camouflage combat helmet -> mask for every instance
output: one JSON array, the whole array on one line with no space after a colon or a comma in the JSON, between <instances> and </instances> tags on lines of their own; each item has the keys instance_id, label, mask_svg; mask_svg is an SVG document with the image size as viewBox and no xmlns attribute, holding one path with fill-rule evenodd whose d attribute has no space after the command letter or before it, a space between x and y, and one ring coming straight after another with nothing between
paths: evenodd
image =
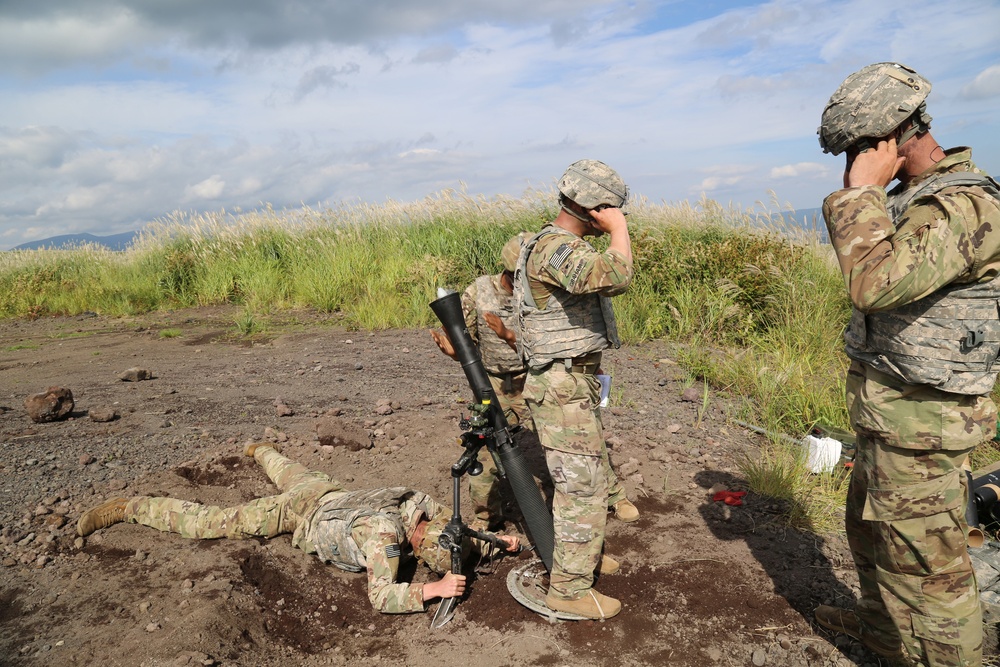
<instances>
[{"instance_id":1,"label":"camouflage combat helmet","mask_svg":"<svg viewBox=\"0 0 1000 667\"><path fill-rule=\"evenodd\" d=\"M606 164L596 160L584 159L573 163L567 169L558 183L558 190L569 199L586 209L595 209L603 205L619 208L625 204L628 196L628 188L618 173Z\"/></svg>"},{"instance_id":2,"label":"camouflage combat helmet","mask_svg":"<svg viewBox=\"0 0 1000 667\"><path fill-rule=\"evenodd\" d=\"M869 65L850 75L830 98L822 114L821 126L817 130L822 151L838 155L857 143L862 151L869 148L868 140L886 137L908 119L914 117L914 125L896 141L899 146L916 134L928 131L931 118L927 113L925 101L931 89L931 84L911 69L898 63L886 62Z\"/></svg>"},{"instance_id":3,"label":"camouflage combat helmet","mask_svg":"<svg viewBox=\"0 0 1000 667\"><path fill-rule=\"evenodd\" d=\"M513 273L516 269L517 262L522 248L528 243L533 236L531 232L522 232L510 239L503 247L501 253L501 258L504 269Z\"/></svg>"}]
</instances>

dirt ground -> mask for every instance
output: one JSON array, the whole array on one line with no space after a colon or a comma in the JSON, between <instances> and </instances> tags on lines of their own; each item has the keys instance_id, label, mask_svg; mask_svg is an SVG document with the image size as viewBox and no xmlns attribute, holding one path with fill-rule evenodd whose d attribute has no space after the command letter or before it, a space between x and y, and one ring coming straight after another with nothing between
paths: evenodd
<instances>
[{"instance_id":1,"label":"dirt ground","mask_svg":"<svg viewBox=\"0 0 1000 667\"><path fill-rule=\"evenodd\" d=\"M407 484L451 504L450 465L460 456L458 419L470 394L459 366L439 353L425 330L354 332L308 313L286 315L253 343L234 338L228 309L198 309L117 319L93 316L0 322L0 665L334 665L357 664L617 666L632 665L877 665L875 657L853 642L824 635L810 619L817 603L850 604L856 582L844 541L784 528L774 502L750 494L741 508L712 502L710 489L745 489L733 457L758 447L758 437L728 422L726 398L711 392L708 401L684 401L685 377L661 343L632 346L607 353L605 367L614 377L613 406L604 413L612 460L643 516L630 525L609 519L606 551L623 561L622 572L599 579L597 589L624 601L621 616L605 622L551 622L521 606L506 590L505 574L530 553L498 562L493 573L476 575L451 624L431 632L431 614L377 615L366 600L364 576L345 573L293 548L287 535L271 539L192 541L137 525L118 524L82 540L74 532L80 512L111 496L165 495L228 506L277 492L242 447L249 439L281 441L285 453L358 489ZM72 389L76 407L67 420L36 425L26 415L24 399L54 384ZM314 427L323 415L367 435L369 448L322 445ZM539 472L544 467L533 435L520 434L519 445ZM118 375L134 366L152 371L154 379L124 383ZM421 565L406 571L417 581L434 576ZM113 409L119 418L97 423L91 416ZM379 401L392 403L392 414L378 415ZM276 401L295 413L278 417ZM519 516L508 492L509 515ZM507 529L524 535L516 520Z\"/></svg>"}]
</instances>

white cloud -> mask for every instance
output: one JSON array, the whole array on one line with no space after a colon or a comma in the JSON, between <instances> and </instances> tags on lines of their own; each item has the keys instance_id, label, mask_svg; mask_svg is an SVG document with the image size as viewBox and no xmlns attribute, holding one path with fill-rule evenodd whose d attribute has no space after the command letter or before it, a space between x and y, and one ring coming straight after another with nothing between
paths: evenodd
<instances>
[{"instance_id":1,"label":"white cloud","mask_svg":"<svg viewBox=\"0 0 1000 667\"><path fill-rule=\"evenodd\" d=\"M800 162L800 163L784 165L772 168L769 173L770 178L778 179L781 178L795 178L807 176L825 176L830 172L829 168L825 165L813 162Z\"/></svg>"},{"instance_id":2,"label":"white cloud","mask_svg":"<svg viewBox=\"0 0 1000 667\"><path fill-rule=\"evenodd\" d=\"M713 195L721 191L728 190L750 178L755 173L756 169L753 165L719 165L701 170L712 173L699 183L689 190L690 194L696 196L702 193Z\"/></svg>"},{"instance_id":3,"label":"white cloud","mask_svg":"<svg viewBox=\"0 0 1000 667\"><path fill-rule=\"evenodd\" d=\"M188 200L213 200L221 197L225 189L225 182L220 176L216 174L198 183L185 188L185 195Z\"/></svg>"},{"instance_id":4,"label":"white cloud","mask_svg":"<svg viewBox=\"0 0 1000 667\"><path fill-rule=\"evenodd\" d=\"M848 73L870 62L898 58L932 78L936 137L949 145L949 130L977 148L977 163L999 174L1000 132L992 98L960 95L963 87L983 96L992 88L1000 7L988 0L970 0L962 16L929 0L870 2L859 0L778 0L721 12L688 25L656 27L644 24L646 7L622 2L434 0L400 6L385 0L351 4L357 12L344 19L344 4L302 0L250 6L236 0L178 5L130 0L104 0L101 14L78 0L13 0L19 11L4 10L0 26L0 234L13 245L27 239L28 229L117 232L179 209L252 207L268 201L278 209L301 204L417 199L464 182L472 194L517 194L530 185L548 189L569 162L584 157L600 158L620 170L634 192L656 201L709 195L737 202L754 202L772 187L797 208L813 207L837 184L841 161L821 155L814 135L824 101ZM917 17L929 15L944 38L932 55L918 50L928 32ZM83 33L82 44L65 44L66 20ZM2 39L20 28L26 31L17 54Z\"/></svg>"},{"instance_id":5,"label":"white cloud","mask_svg":"<svg viewBox=\"0 0 1000 667\"><path fill-rule=\"evenodd\" d=\"M986 99L1000 96L1000 65L993 65L978 74L971 83L962 88L962 96L974 99Z\"/></svg>"},{"instance_id":6,"label":"white cloud","mask_svg":"<svg viewBox=\"0 0 1000 667\"><path fill-rule=\"evenodd\" d=\"M606 4L601 0L425 0L401 3L395 0L368 0L364 2L305 0L248 3L243 0L218 0L192 3L148 2L144 0L103 0L99 3L76 0L13 0L5 4L19 5L0 17L0 68L37 72L45 69L104 63L121 55L125 49L156 50L167 46L211 51L252 50L276 52L297 45L376 44L409 35L434 35L474 22L523 25L560 19L568 14L579 15L589 8Z\"/></svg>"}]
</instances>

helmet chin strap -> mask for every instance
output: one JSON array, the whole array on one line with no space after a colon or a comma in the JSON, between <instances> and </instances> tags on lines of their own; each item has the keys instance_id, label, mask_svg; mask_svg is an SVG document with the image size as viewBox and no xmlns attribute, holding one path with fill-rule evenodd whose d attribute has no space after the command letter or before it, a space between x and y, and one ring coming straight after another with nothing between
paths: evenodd
<instances>
[{"instance_id":1,"label":"helmet chin strap","mask_svg":"<svg viewBox=\"0 0 1000 667\"><path fill-rule=\"evenodd\" d=\"M562 204L561 209L573 217L585 223L592 223L594 219L587 215L578 213L567 206Z\"/></svg>"},{"instance_id":2,"label":"helmet chin strap","mask_svg":"<svg viewBox=\"0 0 1000 667\"><path fill-rule=\"evenodd\" d=\"M916 112L912 118L911 126L901 135L897 141L897 148L902 145L907 141L918 134L922 134L930 130L930 126L931 116L926 112L926 103L921 103Z\"/></svg>"}]
</instances>

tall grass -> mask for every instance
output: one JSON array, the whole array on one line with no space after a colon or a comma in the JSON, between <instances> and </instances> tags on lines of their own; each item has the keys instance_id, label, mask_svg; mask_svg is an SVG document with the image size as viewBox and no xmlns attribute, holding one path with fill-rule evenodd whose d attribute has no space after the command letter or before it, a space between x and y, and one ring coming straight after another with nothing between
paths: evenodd
<instances>
[{"instance_id":1,"label":"tall grass","mask_svg":"<svg viewBox=\"0 0 1000 667\"><path fill-rule=\"evenodd\" d=\"M362 329L427 326L433 323L429 304L439 286L461 289L479 275L499 271L500 247L518 231L538 229L557 214L554 193L532 191L519 198L481 198L446 190L419 202L273 211L174 214L149 225L129 251L113 252L92 245L70 250L13 251L0 253L0 317L34 317L92 311L112 315L127 315L159 309L218 304L240 305L233 327L247 336L259 331L271 312L305 307L329 313L345 326ZM798 437L818 420L842 429L848 426L843 403L844 358L840 338L850 310L836 264L816 236L778 227L768 216L703 201L673 205L634 201L630 219L637 270L631 290L615 300L622 338L628 343L664 337L675 346L677 357L692 376L737 396L737 417ZM766 493L781 495L757 469L780 470L778 486L797 496L812 488L825 488L836 498L842 489L802 472L797 452L766 448L761 457L744 461L745 474ZM818 515L815 496L794 505L807 508L808 525L825 529L829 522Z\"/></svg>"}]
</instances>

